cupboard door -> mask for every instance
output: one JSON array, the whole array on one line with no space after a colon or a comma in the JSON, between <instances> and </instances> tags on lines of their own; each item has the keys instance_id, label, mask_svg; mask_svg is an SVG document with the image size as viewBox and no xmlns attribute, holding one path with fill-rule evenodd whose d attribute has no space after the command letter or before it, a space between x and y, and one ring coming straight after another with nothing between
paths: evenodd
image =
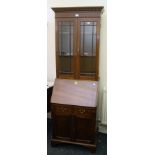
<instances>
[{"instance_id":1,"label":"cupboard door","mask_svg":"<svg viewBox=\"0 0 155 155\"><path fill-rule=\"evenodd\" d=\"M75 117L75 138L77 142L93 143L95 142L95 134L94 130L95 120L91 118L87 118Z\"/></svg>"},{"instance_id":2,"label":"cupboard door","mask_svg":"<svg viewBox=\"0 0 155 155\"><path fill-rule=\"evenodd\" d=\"M68 140L71 140L72 130L71 126L72 120L71 114L72 116L72 111L71 107L67 106L55 105L56 106L52 106L52 110L53 124L53 138Z\"/></svg>"},{"instance_id":3,"label":"cupboard door","mask_svg":"<svg viewBox=\"0 0 155 155\"><path fill-rule=\"evenodd\" d=\"M75 129L74 133L75 135L75 139L77 142L94 143L95 141L96 124L96 114L95 109L90 109L82 107L76 107L76 109L74 111L74 123Z\"/></svg>"},{"instance_id":4,"label":"cupboard door","mask_svg":"<svg viewBox=\"0 0 155 155\"><path fill-rule=\"evenodd\" d=\"M57 77L60 78L74 78L75 76L75 44L76 38L75 40L76 30L75 19L70 18L68 19L63 19L59 18L61 19L57 19L57 23L56 28L57 28L56 37L57 35L56 42L57 49L56 52L57 62L56 66L57 70Z\"/></svg>"},{"instance_id":5,"label":"cupboard door","mask_svg":"<svg viewBox=\"0 0 155 155\"><path fill-rule=\"evenodd\" d=\"M79 18L78 23L78 29L79 51L79 65L80 63L79 70L79 75L80 79L87 79L98 80L98 60L99 54L98 56L99 50L99 20L95 18Z\"/></svg>"}]
</instances>

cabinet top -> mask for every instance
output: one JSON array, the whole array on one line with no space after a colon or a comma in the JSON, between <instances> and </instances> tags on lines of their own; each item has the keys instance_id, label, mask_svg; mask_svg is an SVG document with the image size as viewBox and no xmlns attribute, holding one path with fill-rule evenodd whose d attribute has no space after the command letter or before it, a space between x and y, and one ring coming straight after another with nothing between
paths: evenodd
<instances>
[{"instance_id":1,"label":"cabinet top","mask_svg":"<svg viewBox=\"0 0 155 155\"><path fill-rule=\"evenodd\" d=\"M52 95L51 102L54 103L62 104L73 105L83 106L90 107L96 107L98 91L98 82L96 81L77 80L70 80L60 79L56 79L54 85L53 93Z\"/></svg>"},{"instance_id":2,"label":"cabinet top","mask_svg":"<svg viewBox=\"0 0 155 155\"><path fill-rule=\"evenodd\" d=\"M63 7L59 8L61 7L57 8L59 7L55 8L52 8L52 9L55 13L55 17L58 18L72 18L76 17L77 19L77 17L82 18L92 17L96 18L100 18L101 13L103 8L105 7L102 6L98 6L100 7Z\"/></svg>"},{"instance_id":3,"label":"cabinet top","mask_svg":"<svg viewBox=\"0 0 155 155\"><path fill-rule=\"evenodd\" d=\"M95 7L62 7L50 8L55 12L61 12L72 11L70 12L75 11L100 11L105 7L101 6L97 6Z\"/></svg>"}]
</instances>

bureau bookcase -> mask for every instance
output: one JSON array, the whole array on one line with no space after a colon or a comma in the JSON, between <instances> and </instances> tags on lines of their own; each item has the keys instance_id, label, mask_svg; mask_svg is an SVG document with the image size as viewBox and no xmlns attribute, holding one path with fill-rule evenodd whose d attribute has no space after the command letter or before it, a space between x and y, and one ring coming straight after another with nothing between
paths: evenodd
<instances>
[{"instance_id":1,"label":"bureau bookcase","mask_svg":"<svg viewBox=\"0 0 155 155\"><path fill-rule=\"evenodd\" d=\"M96 113L98 90L99 70L99 50L100 28L100 18L103 7L73 7L71 8L51 8L55 13L55 25L56 55L56 79L54 85L53 92L51 100L51 112L53 124L52 129L52 137L51 142L52 144L63 143L76 144L84 146L89 148L94 152L96 148Z\"/></svg>"}]
</instances>

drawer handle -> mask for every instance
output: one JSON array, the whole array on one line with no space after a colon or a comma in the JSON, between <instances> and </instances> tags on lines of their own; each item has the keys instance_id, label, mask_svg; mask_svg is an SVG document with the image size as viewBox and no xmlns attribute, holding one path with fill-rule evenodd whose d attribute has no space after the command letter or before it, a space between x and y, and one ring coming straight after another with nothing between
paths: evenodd
<instances>
[{"instance_id":1,"label":"drawer handle","mask_svg":"<svg viewBox=\"0 0 155 155\"><path fill-rule=\"evenodd\" d=\"M65 110L65 108L62 107L61 110L63 113Z\"/></svg>"},{"instance_id":2,"label":"drawer handle","mask_svg":"<svg viewBox=\"0 0 155 155\"><path fill-rule=\"evenodd\" d=\"M81 114L85 113L85 109L79 109L79 111Z\"/></svg>"}]
</instances>

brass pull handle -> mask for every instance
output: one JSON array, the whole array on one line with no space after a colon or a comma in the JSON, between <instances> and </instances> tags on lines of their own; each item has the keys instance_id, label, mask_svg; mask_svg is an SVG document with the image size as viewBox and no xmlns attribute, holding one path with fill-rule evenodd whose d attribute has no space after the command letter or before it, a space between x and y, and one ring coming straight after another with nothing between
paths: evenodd
<instances>
[{"instance_id":1,"label":"brass pull handle","mask_svg":"<svg viewBox=\"0 0 155 155\"><path fill-rule=\"evenodd\" d=\"M79 109L79 111L81 114L85 113L85 109Z\"/></svg>"},{"instance_id":2,"label":"brass pull handle","mask_svg":"<svg viewBox=\"0 0 155 155\"><path fill-rule=\"evenodd\" d=\"M61 107L61 111L64 112L65 110L65 108Z\"/></svg>"}]
</instances>

